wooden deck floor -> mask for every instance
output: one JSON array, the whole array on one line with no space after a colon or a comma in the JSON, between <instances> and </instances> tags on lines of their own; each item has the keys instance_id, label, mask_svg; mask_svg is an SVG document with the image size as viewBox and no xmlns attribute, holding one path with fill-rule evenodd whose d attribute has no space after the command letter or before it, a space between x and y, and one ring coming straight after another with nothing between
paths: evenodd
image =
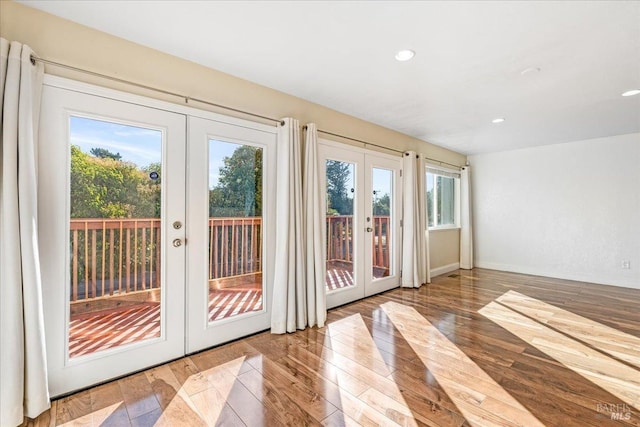
<instances>
[{"instance_id":1,"label":"wooden deck floor","mask_svg":"<svg viewBox=\"0 0 640 427\"><path fill-rule=\"evenodd\" d=\"M127 307L84 314L76 316L72 316L69 328L69 352L71 358L81 356L119 346L160 336L160 304L156 302L149 302Z\"/></svg>"},{"instance_id":2,"label":"wooden deck floor","mask_svg":"<svg viewBox=\"0 0 640 427\"><path fill-rule=\"evenodd\" d=\"M156 302L142 302L136 305L71 316L70 325L70 335L69 350L71 358L77 357L123 345L160 336L160 304ZM249 283L244 285L221 289L211 289L209 295L209 321L214 321L249 312L262 310L263 301L261 283ZM353 274L348 270L337 266L327 271L327 290L334 290L353 285Z\"/></svg>"},{"instance_id":3,"label":"wooden deck floor","mask_svg":"<svg viewBox=\"0 0 640 427\"><path fill-rule=\"evenodd\" d=\"M69 350L71 358L77 357L123 345L160 336L160 302L144 302L136 305L73 316L70 322L70 335ZM209 315L210 321L219 320L248 312L262 309L262 292L259 286L216 290L211 290L209 298Z\"/></svg>"},{"instance_id":4,"label":"wooden deck floor","mask_svg":"<svg viewBox=\"0 0 640 427\"><path fill-rule=\"evenodd\" d=\"M476 269L435 278L432 284L418 289L397 289L330 311L327 326L284 335L259 334L54 401L52 409L31 425L142 426L166 425L171 426L345 425L484 426L640 426L640 291L561 280Z\"/></svg>"}]
</instances>

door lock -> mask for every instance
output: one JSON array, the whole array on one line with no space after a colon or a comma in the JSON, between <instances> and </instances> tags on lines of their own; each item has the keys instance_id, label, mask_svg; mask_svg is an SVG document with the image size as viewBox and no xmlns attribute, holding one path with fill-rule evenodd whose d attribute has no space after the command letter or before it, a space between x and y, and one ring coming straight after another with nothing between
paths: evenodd
<instances>
[{"instance_id":1,"label":"door lock","mask_svg":"<svg viewBox=\"0 0 640 427\"><path fill-rule=\"evenodd\" d=\"M179 221L175 221L173 224L173 228L177 230L182 228L182 223Z\"/></svg>"}]
</instances>

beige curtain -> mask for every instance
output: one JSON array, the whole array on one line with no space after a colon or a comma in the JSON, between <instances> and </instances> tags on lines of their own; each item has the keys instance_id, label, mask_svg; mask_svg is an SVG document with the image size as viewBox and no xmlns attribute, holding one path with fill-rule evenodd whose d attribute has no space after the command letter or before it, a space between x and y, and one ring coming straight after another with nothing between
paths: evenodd
<instances>
[{"instance_id":1,"label":"beige curtain","mask_svg":"<svg viewBox=\"0 0 640 427\"><path fill-rule=\"evenodd\" d=\"M306 276L307 308L308 326L314 326L323 327L326 320L326 294L325 285L326 265L325 261L326 257L325 230L324 232L325 217L321 208L322 197L320 189L320 173L318 163L318 153L317 126L313 123L306 126L303 176L304 188L303 197L305 214Z\"/></svg>"},{"instance_id":2,"label":"beige curtain","mask_svg":"<svg viewBox=\"0 0 640 427\"><path fill-rule=\"evenodd\" d=\"M305 281L306 280L302 194L302 175L301 171L302 153L299 124L298 120L286 118L278 131L276 173L276 214L275 223L276 231L274 284L271 320L271 333L293 332L297 329L304 329L307 324L307 305Z\"/></svg>"},{"instance_id":3,"label":"beige curtain","mask_svg":"<svg viewBox=\"0 0 640 427\"><path fill-rule=\"evenodd\" d=\"M30 47L0 38L0 128L1 138L0 161L0 407L0 426L13 426L21 424L24 416L34 418L50 406L47 379L42 295L40 271L37 225L36 166L36 151L43 70L42 64L33 65L30 60L33 53Z\"/></svg>"},{"instance_id":4,"label":"beige curtain","mask_svg":"<svg viewBox=\"0 0 640 427\"><path fill-rule=\"evenodd\" d=\"M470 168L468 165L461 168L460 189L460 221L461 225L460 234L460 269L473 269L473 240L471 208Z\"/></svg>"},{"instance_id":5,"label":"beige curtain","mask_svg":"<svg viewBox=\"0 0 640 427\"><path fill-rule=\"evenodd\" d=\"M401 286L416 288L430 282L427 221L426 196L426 184L425 165L423 157L412 151L404 152L403 161L403 224L402 231L403 235L402 254L402 277Z\"/></svg>"}]
</instances>

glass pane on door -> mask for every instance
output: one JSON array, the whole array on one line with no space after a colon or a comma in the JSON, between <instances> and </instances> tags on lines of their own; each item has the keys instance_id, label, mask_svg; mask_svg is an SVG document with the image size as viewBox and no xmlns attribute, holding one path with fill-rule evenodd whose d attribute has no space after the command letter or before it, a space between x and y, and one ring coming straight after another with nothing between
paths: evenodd
<instances>
[{"instance_id":1,"label":"glass pane on door","mask_svg":"<svg viewBox=\"0 0 640 427\"><path fill-rule=\"evenodd\" d=\"M354 277L354 238L353 227L354 223L355 165L348 162L333 160L326 160L326 194L327 199L326 226L327 245L326 286L328 292L355 286Z\"/></svg>"},{"instance_id":2,"label":"glass pane on door","mask_svg":"<svg viewBox=\"0 0 640 427\"><path fill-rule=\"evenodd\" d=\"M392 191L393 185L393 170L374 168L372 170L372 185L373 189L372 206L372 211L373 215L372 222L372 276L374 280L394 274L392 270L391 257L392 250L391 246L392 218L393 195Z\"/></svg>"},{"instance_id":3,"label":"glass pane on door","mask_svg":"<svg viewBox=\"0 0 640 427\"><path fill-rule=\"evenodd\" d=\"M263 273L262 269L263 243L262 225L263 211L263 148L210 139L209 144L209 182L208 267L209 322L216 321L251 312L263 311Z\"/></svg>"},{"instance_id":4,"label":"glass pane on door","mask_svg":"<svg viewBox=\"0 0 640 427\"><path fill-rule=\"evenodd\" d=\"M70 258L70 312L68 341L69 357L74 358L132 343L159 337L161 333L161 241L162 157L163 133L157 130L83 117L71 116L70 121L70 232L69 236Z\"/></svg>"}]
</instances>

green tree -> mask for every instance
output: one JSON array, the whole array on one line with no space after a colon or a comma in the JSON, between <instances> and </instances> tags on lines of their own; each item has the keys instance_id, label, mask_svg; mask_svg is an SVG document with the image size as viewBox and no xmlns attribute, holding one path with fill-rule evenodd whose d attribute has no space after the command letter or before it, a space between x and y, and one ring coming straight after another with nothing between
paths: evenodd
<instances>
[{"instance_id":1,"label":"green tree","mask_svg":"<svg viewBox=\"0 0 640 427\"><path fill-rule=\"evenodd\" d=\"M161 163L156 162L142 168L143 176L142 182L137 185L138 201L136 208L136 212L148 217L154 217L159 218L161 214L161 192L162 176Z\"/></svg>"},{"instance_id":2,"label":"green tree","mask_svg":"<svg viewBox=\"0 0 640 427\"><path fill-rule=\"evenodd\" d=\"M225 157L219 172L218 184L210 190L209 199L210 203L209 214L213 217L249 217L262 215L262 179L263 149L244 145L236 149L231 156Z\"/></svg>"},{"instance_id":3,"label":"green tree","mask_svg":"<svg viewBox=\"0 0 640 427\"><path fill-rule=\"evenodd\" d=\"M105 157L93 156L83 152L78 146L71 145L71 218L117 218L150 217L159 215L160 183L155 181L151 182L145 169L139 169L135 164L116 159L102 151L98 152ZM160 168L157 164L146 168Z\"/></svg>"},{"instance_id":4,"label":"green tree","mask_svg":"<svg viewBox=\"0 0 640 427\"><path fill-rule=\"evenodd\" d=\"M350 163L332 160L327 160L326 166L327 188L327 210L329 214L337 213L341 215L353 215L353 203L352 188L347 186L348 181L352 176Z\"/></svg>"},{"instance_id":5,"label":"green tree","mask_svg":"<svg viewBox=\"0 0 640 427\"><path fill-rule=\"evenodd\" d=\"M121 160L122 156L118 153L113 153L107 149L98 147L90 149L90 154L94 156L94 157L103 158L110 158L114 160Z\"/></svg>"},{"instance_id":6,"label":"green tree","mask_svg":"<svg viewBox=\"0 0 640 427\"><path fill-rule=\"evenodd\" d=\"M373 212L373 216L390 216L390 197L388 193L387 193L380 197L378 197L374 193Z\"/></svg>"},{"instance_id":7,"label":"green tree","mask_svg":"<svg viewBox=\"0 0 640 427\"><path fill-rule=\"evenodd\" d=\"M433 189L430 189L427 193L427 208L428 222L428 226L433 226L434 224L433 211Z\"/></svg>"}]
</instances>

